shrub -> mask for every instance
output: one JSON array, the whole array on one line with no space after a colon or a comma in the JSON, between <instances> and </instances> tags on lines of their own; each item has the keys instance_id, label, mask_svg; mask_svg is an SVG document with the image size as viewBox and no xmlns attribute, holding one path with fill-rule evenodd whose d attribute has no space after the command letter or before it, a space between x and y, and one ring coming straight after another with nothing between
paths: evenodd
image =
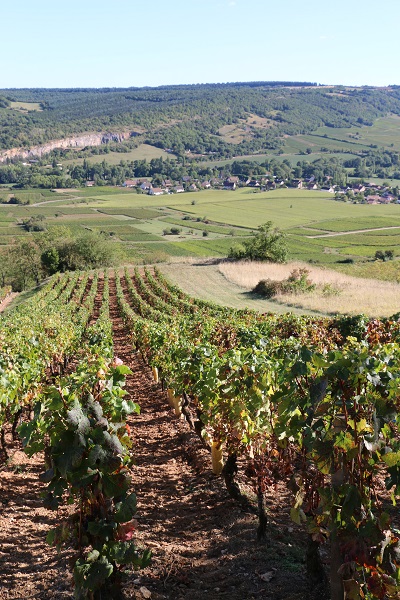
<instances>
[{"instance_id":1,"label":"shrub","mask_svg":"<svg viewBox=\"0 0 400 600\"><path fill-rule=\"evenodd\" d=\"M284 292L289 293L302 293L306 292L313 291L316 287L308 277L310 273L307 268L300 268L298 269L294 269L290 274L287 280L282 281L283 284Z\"/></svg>"},{"instance_id":2,"label":"shrub","mask_svg":"<svg viewBox=\"0 0 400 600\"><path fill-rule=\"evenodd\" d=\"M252 291L255 293L260 294L267 298L271 298L280 293L293 294L305 293L315 290L316 286L308 277L309 271L303 267L292 271L287 279L279 281L269 279L261 280Z\"/></svg>"},{"instance_id":3,"label":"shrub","mask_svg":"<svg viewBox=\"0 0 400 600\"><path fill-rule=\"evenodd\" d=\"M275 296L282 291L282 282L269 279L262 279L258 283L252 291L254 293L260 294L266 298L271 298Z\"/></svg>"}]
</instances>

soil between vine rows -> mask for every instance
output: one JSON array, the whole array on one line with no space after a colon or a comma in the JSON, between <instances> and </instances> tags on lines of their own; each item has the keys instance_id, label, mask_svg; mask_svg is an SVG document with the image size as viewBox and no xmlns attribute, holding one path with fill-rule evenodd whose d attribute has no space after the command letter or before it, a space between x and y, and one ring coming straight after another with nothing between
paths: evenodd
<instances>
[{"instance_id":1,"label":"soil between vine rows","mask_svg":"<svg viewBox=\"0 0 400 600\"><path fill-rule=\"evenodd\" d=\"M229 498L222 480L211 475L209 454L186 424L177 418L167 404L166 395L156 383L139 355L134 353L116 306L115 283L110 279L110 306L114 329L114 353L132 368L133 374L128 377L126 388L131 397L141 405L141 414L132 416L129 421L134 442L133 488L138 498L137 539L140 544L151 549L153 554L152 564L146 570L127 573L124 585L125 598L138 600L149 596L153 600L204 600L249 600L261 598L271 600L322 600L321 591L309 588L305 574L305 533L289 519L290 500L284 483L267 491L266 498L269 517L268 541L259 545L256 541L257 518L252 514L244 512L236 502ZM44 486L37 480L42 468L42 456L27 458L16 443L11 460L0 472L0 600L73 598L72 581L68 564L72 552L64 551L59 555L45 543L46 532L69 514L66 508L54 513L43 508L39 493ZM240 481L245 492L252 496L252 491L243 475Z\"/></svg>"}]
</instances>

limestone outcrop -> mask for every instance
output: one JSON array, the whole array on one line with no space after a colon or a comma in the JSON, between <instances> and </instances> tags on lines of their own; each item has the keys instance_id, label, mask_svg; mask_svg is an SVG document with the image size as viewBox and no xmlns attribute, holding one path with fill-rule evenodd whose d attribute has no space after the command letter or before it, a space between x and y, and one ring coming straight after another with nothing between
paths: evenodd
<instances>
[{"instance_id":1,"label":"limestone outcrop","mask_svg":"<svg viewBox=\"0 0 400 600\"><path fill-rule=\"evenodd\" d=\"M30 148L16 148L0 151L0 162L3 163L10 159L20 158L23 159L30 159L39 158L55 149L62 148L62 149L73 148L83 148L89 146L99 146L111 142L121 142L138 134L135 132L120 132L116 133L110 132L93 132L51 141L41 145L33 146Z\"/></svg>"}]
</instances>

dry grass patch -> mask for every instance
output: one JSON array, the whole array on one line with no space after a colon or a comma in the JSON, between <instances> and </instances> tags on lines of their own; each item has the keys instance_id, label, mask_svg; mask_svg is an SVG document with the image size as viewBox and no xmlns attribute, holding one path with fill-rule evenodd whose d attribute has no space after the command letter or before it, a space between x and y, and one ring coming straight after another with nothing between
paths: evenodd
<instances>
[{"instance_id":1,"label":"dry grass patch","mask_svg":"<svg viewBox=\"0 0 400 600\"><path fill-rule=\"evenodd\" d=\"M251 136L250 129L244 122L241 124L235 124L222 126L218 131L224 141L228 143L237 144L241 142L245 139L249 139Z\"/></svg>"},{"instance_id":2,"label":"dry grass patch","mask_svg":"<svg viewBox=\"0 0 400 600\"><path fill-rule=\"evenodd\" d=\"M250 113L246 121L246 125L251 125L257 128L265 129L273 127L274 125L273 121L267 118L258 116L258 115Z\"/></svg>"},{"instance_id":3,"label":"dry grass patch","mask_svg":"<svg viewBox=\"0 0 400 600\"><path fill-rule=\"evenodd\" d=\"M391 282L349 276L327 269L313 267L305 263L294 262L283 265L257 262L238 262L236 263L222 263L219 267L220 271L228 281L232 282L247 290L253 290L260 280L267 279L282 281L288 278L294 269L307 269L309 273L308 277L316 286L314 291L294 295L290 294L279 293L274 297L274 301L288 305L329 314L356 314L363 313L371 317L388 316L400 311L400 284Z\"/></svg>"}]
</instances>

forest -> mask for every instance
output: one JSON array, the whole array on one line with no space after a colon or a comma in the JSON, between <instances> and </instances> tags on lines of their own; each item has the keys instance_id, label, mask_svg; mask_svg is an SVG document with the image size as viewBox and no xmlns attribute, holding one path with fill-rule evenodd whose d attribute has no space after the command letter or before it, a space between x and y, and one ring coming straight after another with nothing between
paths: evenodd
<instances>
[{"instance_id":1,"label":"forest","mask_svg":"<svg viewBox=\"0 0 400 600\"><path fill-rule=\"evenodd\" d=\"M390 114L400 114L400 88L396 86L389 88L354 88L319 86L311 83L281 82L252 82L244 83L164 86L156 88L94 89L0 89L0 150L18 147L25 148L84 132L129 132L134 141L137 135L149 144L172 150L177 156L189 151L199 154L209 154L225 158L253 153L267 149L279 150L284 136L311 133L321 126L332 128L371 125L377 118ZM221 133L221 128L237 123L244 130L243 139L234 144L227 141ZM257 119L263 119L262 127Z\"/></svg>"}]
</instances>

